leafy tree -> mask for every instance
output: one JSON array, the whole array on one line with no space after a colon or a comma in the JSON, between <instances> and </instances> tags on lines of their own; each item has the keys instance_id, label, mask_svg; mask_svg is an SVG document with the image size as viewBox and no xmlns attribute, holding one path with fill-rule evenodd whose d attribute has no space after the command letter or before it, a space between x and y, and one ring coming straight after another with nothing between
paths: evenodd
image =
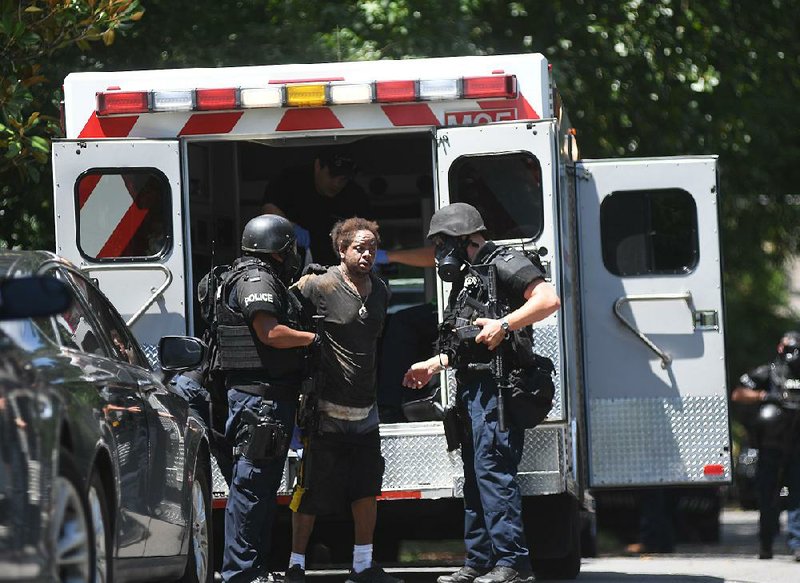
<instances>
[{"instance_id":1,"label":"leafy tree","mask_svg":"<svg viewBox=\"0 0 800 583\"><path fill-rule=\"evenodd\" d=\"M147 17L112 46L98 46L89 53L67 48L56 55L61 79L70 70L128 69L259 64L527 52L543 52L554 65L554 74L577 131L583 157L719 154L721 170L721 218L725 266L728 360L732 376L770 355L781 329L788 327L785 261L796 249L798 217L796 186L800 178L800 132L800 110L794 106L800 83L800 0L698 2L694 0L549 0L357 0L146 0ZM49 191L31 199L40 207L49 204Z\"/></svg>"},{"instance_id":2,"label":"leafy tree","mask_svg":"<svg viewBox=\"0 0 800 583\"><path fill-rule=\"evenodd\" d=\"M124 30L144 14L137 0L0 0L0 164L0 197L3 202L0 212L0 247L33 246L52 246L53 231L50 213L52 196L49 175L50 138L59 132L57 87L60 80L49 75L51 57L73 45L87 51L92 42L101 41L107 46L113 42L117 31Z\"/></svg>"}]
</instances>

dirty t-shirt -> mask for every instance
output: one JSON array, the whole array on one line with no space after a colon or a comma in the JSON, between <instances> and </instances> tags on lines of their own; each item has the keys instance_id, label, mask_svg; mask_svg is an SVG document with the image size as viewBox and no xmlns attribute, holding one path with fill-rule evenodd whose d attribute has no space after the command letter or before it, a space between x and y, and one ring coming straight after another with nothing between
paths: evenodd
<instances>
[{"instance_id":1,"label":"dirty t-shirt","mask_svg":"<svg viewBox=\"0 0 800 583\"><path fill-rule=\"evenodd\" d=\"M376 394L377 344L383 328L390 296L389 288L381 279L371 274L372 288L367 298L361 298L345 280L339 266L333 266L325 274L304 276L293 288L293 292L298 294L311 314L324 316L324 329L321 358L323 377L320 398L338 405L356 408L371 407L375 402Z\"/></svg>"}]
</instances>

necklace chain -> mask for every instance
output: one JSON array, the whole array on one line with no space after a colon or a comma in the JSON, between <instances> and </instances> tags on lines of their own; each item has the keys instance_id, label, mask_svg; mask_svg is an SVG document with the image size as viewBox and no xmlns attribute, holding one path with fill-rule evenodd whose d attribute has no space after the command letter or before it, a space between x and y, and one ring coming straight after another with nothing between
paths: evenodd
<instances>
[{"instance_id":1,"label":"necklace chain","mask_svg":"<svg viewBox=\"0 0 800 583\"><path fill-rule=\"evenodd\" d=\"M368 297L369 293L362 298L357 286L350 277L346 269L340 263L340 271L342 274L343 278L355 293L356 297L360 300L361 306L358 311L359 318L365 319L368 314L366 306L366 301Z\"/></svg>"}]
</instances>

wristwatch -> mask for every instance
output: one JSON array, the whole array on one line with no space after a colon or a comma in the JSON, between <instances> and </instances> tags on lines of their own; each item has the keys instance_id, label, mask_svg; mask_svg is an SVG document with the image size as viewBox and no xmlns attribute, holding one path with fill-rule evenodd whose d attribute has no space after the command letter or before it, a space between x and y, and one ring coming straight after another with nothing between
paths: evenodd
<instances>
[{"instance_id":1,"label":"wristwatch","mask_svg":"<svg viewBox=\"0 0 800 583\"><path fill-rule=\"evenodd\" d=\"M506 336L508 336L510 332L510 326L508 321L504 318L501 322L501 328L504 332Z\"/></svg>"}]
</instances>

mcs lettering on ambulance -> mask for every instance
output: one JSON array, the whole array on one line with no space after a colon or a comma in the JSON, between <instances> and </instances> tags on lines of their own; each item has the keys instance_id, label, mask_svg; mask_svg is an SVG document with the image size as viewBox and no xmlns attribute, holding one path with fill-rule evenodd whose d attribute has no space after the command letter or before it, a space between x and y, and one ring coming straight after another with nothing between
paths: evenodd
<instances>
[{"instance_id":1,"label":"mcs lettering on ambulance","mask_svg":"<svg viewBox=\"0 0 800 583\"><path fill-rule=\"evenodd\" d=\"M449 112L445 113L445 126L467 126L472 125L487 124L504 121L509 121L517 119L517 112L516 108L508 108L504 109L497 109Z\"/></svg>"}]
</instances>

